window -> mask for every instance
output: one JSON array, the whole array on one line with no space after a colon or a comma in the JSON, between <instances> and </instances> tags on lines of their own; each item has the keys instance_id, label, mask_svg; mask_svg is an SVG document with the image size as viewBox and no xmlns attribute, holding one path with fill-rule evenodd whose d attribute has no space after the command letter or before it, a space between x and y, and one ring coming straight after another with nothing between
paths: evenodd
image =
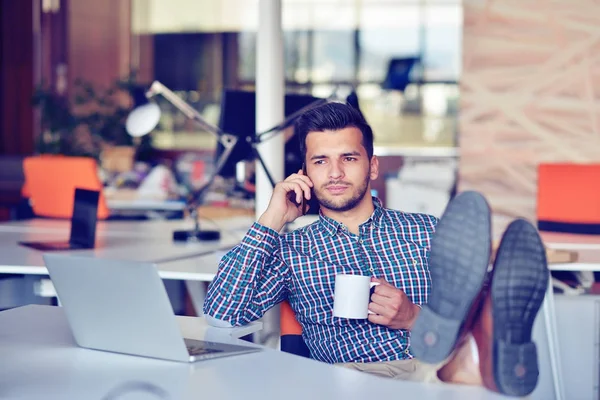
<instances>
[{"instance_id":1,"label":"window","mask_svg":"<svg viewBox=\"0 0 600 400\"><path fill-rule=\"evenodd\" d=\"M353 88L357 90L361 109L378 134L375 140L384 145L413 146L453 146L456 141L456 116L462 52L462 1L454 0L283 0L282 15L284 50L284 75L288 92L303 92L326 98L336 86L343 97ZM218 120L221 88L253 88L256 77L256 30L258 23L258 0L224 0L216 3L211 0L171 0L177 3L185 3L185 14L169 0L135 0L132 6L132 23L139 34L153 36L154 58L165 48L171 52L183 52L187 55L172 54L166 59L153 61L157 68L153 73L162 76L186 92L186 99L196 98L195 107L213 121ZM405 86L391 89L382 88L393 59L415 59ZM182 116L173 115L164 119L162 137L182 136L201 130L182 120ZM162 36L177 34L191 42L186 51L183 39L175 45L162 46ZM170 146L177 140L162 141Z\"/></svg>"}]
</instances>

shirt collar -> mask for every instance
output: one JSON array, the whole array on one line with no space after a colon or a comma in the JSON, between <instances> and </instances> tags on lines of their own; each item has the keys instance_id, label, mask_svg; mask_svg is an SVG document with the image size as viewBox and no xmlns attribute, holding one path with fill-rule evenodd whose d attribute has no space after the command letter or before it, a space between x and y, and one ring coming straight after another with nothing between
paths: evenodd
<instances>
[{"instance_id":1,"label":"shirt collar","mask_svg":"<svg viewBox=\"0 0 600 400\"><path fill-rule=\"evenodd\" d=\"M373 197L373 203L375 207L374 211L370 218L367 222L373 223L376 227L382 227L386 224L387 220L387 213L381 202L378 197Z\"/></svg>"},{"instance_id":2,"label":"shirt collar","mask_svg":"<svg viewBox=\"0 0 600 400\"><path fill-rule=\"evenodd\" d=\"M386 224L387 220L387 213L383 207L381 202L377 197L373 197L374 213L369 217L370 218L361 225L373 223L377 227L382 227ZM319 226L324 230L331 236L335 235L339 229L344 229L343 224L333 219L326 216L320 210L319 217Z\"/></svg>"}]
</instances>

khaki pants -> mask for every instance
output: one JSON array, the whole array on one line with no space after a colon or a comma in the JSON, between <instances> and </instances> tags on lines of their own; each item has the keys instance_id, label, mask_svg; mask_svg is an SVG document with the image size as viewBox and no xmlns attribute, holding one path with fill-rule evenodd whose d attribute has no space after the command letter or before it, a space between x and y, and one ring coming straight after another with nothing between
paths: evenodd
<instances>
[{"instance_id":1,"label":"khaki pants","mask_svg":"<svg viewBox=\"0 0 600 400\"><path fill-rule=\"evenodd\" d=\"M436 365L432 365L423 363L413 358L413 359L390 361L366 363L340 363L336 365L380 376L401 380L434 383L438 383L442 381L437 376L438 369L444 364Z\"/></svg>"}]
</instances>

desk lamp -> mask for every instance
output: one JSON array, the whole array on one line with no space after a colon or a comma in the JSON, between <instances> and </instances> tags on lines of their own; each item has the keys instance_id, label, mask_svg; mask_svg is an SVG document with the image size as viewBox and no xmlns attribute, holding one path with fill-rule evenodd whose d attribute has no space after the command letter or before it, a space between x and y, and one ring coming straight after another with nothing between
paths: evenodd
<instances>
[{"instance_id":1,"label":"desk lamp","mask_svg":"<svg viewBox=\"0 0 600 400\"><path fill-rule=\"evenodd\" d=\"M190 213L196 223L192 231L174 231L173 236L174 241L218 240L221 236L219 231L200 230L197 208L202 202L204 193L211 185L216 177L222 170L238 140L237 136L225 133L219 128L205 121L199 112L158 81L154 81L148 91L142 96L134 94L135 109L130 113L126 121L126 130L133 137L141 137L151 132L158 124L161 112L158 104L148 101L154 96L160 94L188 117L199 123L203 128L215 136L219 142L225 149L218 158L214 171L206 184L190 196L187 202ZM257 148L258 144L273 137L292 124L302 113L311 108L329 101L336 96L337 86L328 99L320 99L311 104L298 110L292 114L281 123L263 132L250 135L245 138L250 145L254 158L259 161L270 183L274 188L275 182Z\"/></svg>"},{"instance_id":2,"label":"desk lamp","mask_svg":"<svg viewBox=\"0 0 600 400\"><path fill-rule=\"evenodd\" d=\"M128 116L126 122L126 130L131 137L141 137L151 132L158 124L161 112L160 108L156 103L149 101L153 97L160 94L189 118L200 124L202 128L213 134L225 150L217 160L215 169L206 183L196 191L190 194L186 202L188 210L194 221L194 228L190 230L178 230L173 232L173 241L197 241L220 240L220 234L219 230L200 230L198 208L202 203L205 192L214 182L215 177L219 174L237 141L237 137L226 133L204 120L200 113L160 82L154 81L148 91L142 96L134 93L134 102L136 106Z\"/></svg>"}]
</instances>

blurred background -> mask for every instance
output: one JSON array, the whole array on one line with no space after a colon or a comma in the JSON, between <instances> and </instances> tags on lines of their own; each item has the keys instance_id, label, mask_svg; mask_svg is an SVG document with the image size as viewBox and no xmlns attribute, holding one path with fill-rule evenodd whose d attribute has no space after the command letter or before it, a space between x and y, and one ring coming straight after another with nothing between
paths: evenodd
<instances>
[{"instance_id":1,"label":"blurred background","mask_svg":"<svg viewBox=\"0 0 600 400\"><path fill-rule=\"evenodd\" d=\"M317 99L328 98L341 101L353 99L375 131L376 154L381 158L382 174L374 184L375 193L388 207L439 214L455 190L475 189L484 193L492 203L497 234L515 216L537 220L538 166L545 163L595 163L600 157L600 55L598 2L591 0L564 1L396 0L282 0L283 58L287 116ZM241 138L254 135L256 107L253 94L257 73L258 0L107 0L99 3L89 0L2 0L2 76L0 118L0 219L15 218L14 204L23 197L22 157L41 154L80 155L97 159L107 196L115 201L141 197L182 198L214 171L215 157L224 151L213 136L162 96L154 96L161 109L160 121L150 135L135 139L126 133L124 121L153 81L158 81L186 102L206 121ZM220 174L226 182L212 198L215 204L229 201L232 185L244 189L237 206L252 209L254 159L249 147L238 146ZM299 166L293 133L286 132L285 173L295 172ZM161 166L158 181L170 189L146 188L143 193L135 192L155 167Z\"/></svg>"},{"instance_id":2,"label":"blurred background","mask_svg":"<svg viewBox=\"0 0 600 400\"><path fill-rule=\"evenodd\" d=\"M377 145L393 147L437 146L454 147L456 142L456 117L462 50L462 5L460 1L370 1L341 1L283 0L282 22L284 33L284 71L286 92L310 94L319 97L328 97L336 86L346 94L355 89L365 116L375 129ZM130 64L140 71L138 79L142 81L157 79L192 103L210 120L216 123L223 88L254 90L256 75L256 31L258 20L258 1L144 1L131 1ZM166 119L155 136L155 145L162 148L202 147L208 144L202 134L191 134L182 119L175 116ZM396 87L385 87L390 65L396 59L406 64L405 81L399 78Z\"/></svg>"},{"instance_id":3,"label":"blurred background","mask_svg":"<svg viewBox=\"0 0 600 400\"><path fill-rule=\"evenodd\" d=\"M96 157L104 177L106 195L116 201L141 195L123 189L136 189L157 164L166 165L181 188L165 195L174 198L194 187L193 176L209 174L219 151L215 137L161 96L155 98L162 111L158 126L147 136L134 141L124 129L124 121L135 105L135 94L147 89L154 80L160 82L199 112L206 121L240 136L255 131L255 106L253 96L241 98L237 93L256 90L258 0L111 0L100 2L81 0L8 1L2 2L3 56L3 91L1 155L55 154ZM462 67L463 4L457 0L283 0L282 15L285 93L291 100L286 115L321 97L345 102L351 94L374 130L376 153L382 158L383 172L375 185L375 193L389 207L436 213L442 209L454 187L457 160L459 87ZM235 161L247 159L245 172L237 172L237 186L252 178L252 156L247 148L237 150L220 175L231 179L236 173ZM297 148L293 134L286 134L286 174L298 171ZM10 202L5 200L3 218L10 218ZM405 193L394 195L400 184L409 185ZM422 197L433 193L441 192L438 200ZM4 187L10 186L11 177L5 177ZM400 176L401 166L411 166ZM226 93L233 93L226 103Z\"/></svg>"}]
</instances>

